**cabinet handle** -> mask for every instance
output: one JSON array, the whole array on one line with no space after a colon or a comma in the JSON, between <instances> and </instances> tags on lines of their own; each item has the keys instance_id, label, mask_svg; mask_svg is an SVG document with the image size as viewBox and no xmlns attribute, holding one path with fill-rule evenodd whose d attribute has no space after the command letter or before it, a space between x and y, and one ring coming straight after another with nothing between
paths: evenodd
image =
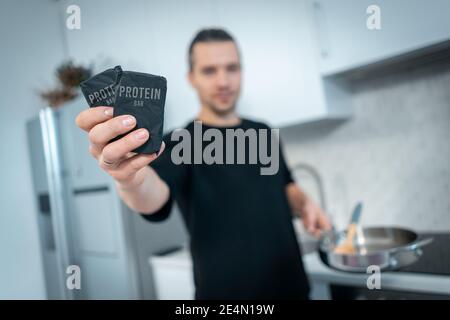
<instances>
[{"instance_id":1,"label":"cabinet handle","mask_svg":"<svg viewBox=\"0 0 450 320\"><path fill-rule=\"evenodd\" d=\"M316 21L316 25L317 35L319 40L320 52L321 55L324 59L330 56L331 53L330 44L328 33L328 28L326 16L322 6L320 2L315 1L313 2L314 20Z\"/></svg>"}]
</instances>

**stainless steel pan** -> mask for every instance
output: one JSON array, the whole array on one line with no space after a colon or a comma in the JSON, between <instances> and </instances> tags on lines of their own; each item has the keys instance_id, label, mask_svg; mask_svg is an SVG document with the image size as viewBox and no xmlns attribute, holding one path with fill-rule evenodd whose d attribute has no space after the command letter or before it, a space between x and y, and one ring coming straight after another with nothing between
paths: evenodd
<instances>
[{"instance_id":1,"label":"stainless steel pan","mask_svg":"<svg viewBox=\"0 0 450 320\"><path fill-rule=\"evenodd\" d=\"M356 250L356 254L338 254L334 253L334 248L344 240L346 235L346 231L335 233L331 232L323 235L319 243L319 254L322 261L327 265L331 267L342 271L357 272L362 272L366 273L368 267L372 265L379 266L380 270L394 270L411 264L418 260L422 253L422 247L432 242L432 238L421 239L415 232L407 229L391 227L368 227L366 228L360 228L357 232L354 243Z\"/></svg>"}]
</instances>

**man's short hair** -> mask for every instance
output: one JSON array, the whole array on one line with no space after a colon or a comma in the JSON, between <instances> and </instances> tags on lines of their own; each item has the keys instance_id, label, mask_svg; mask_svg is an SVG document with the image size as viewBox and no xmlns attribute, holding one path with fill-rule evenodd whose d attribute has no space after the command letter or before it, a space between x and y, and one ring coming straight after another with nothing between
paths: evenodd
<instances>
[{"instance_id":1,"label":"man's short hair","mask_svg":"<svg viewBox=\"0 0 450 320\"><path fill-rule=\"evenodd\" d=\"M203 42L204 43L213 42L230 41L234 42L237 46L236 42L232 36L228 32L223 29L217 28L208 28L206 29L201 29L195 36L191 42L189 48L188 54L188 58L189 70L192 71L193 67L193 49L195 44Z\"/></svg>"}]
</instances>

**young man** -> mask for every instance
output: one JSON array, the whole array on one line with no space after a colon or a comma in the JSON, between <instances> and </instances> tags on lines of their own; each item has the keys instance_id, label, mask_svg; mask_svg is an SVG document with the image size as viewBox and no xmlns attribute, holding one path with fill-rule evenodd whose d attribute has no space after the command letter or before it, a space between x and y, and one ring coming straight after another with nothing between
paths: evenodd
<instances>
[{"instance_id":1,"label":"young man","mask_svg":"<svg viewBox=\"0 0 450 320\"><path fill-rule=\"evenodd\" d=\"M330 227L329 221L322 210L294 183L280 150L271 150L279 153L279 168L275 174L263 175L260 170L263 165L251 163L175 164L171 158L172 150L177 144L169 134L164 138L166 149L162 148L158 155L135 155L129 152L149 140L149 133L144 129L131 131L135 125L135 118L128 116L112 117L112 110L106 106L84 110L77 118L78 126L89 132L91 154L99 161L99 165L115 179L119 194L126 204L149 221L160 221L168 218L174 199L178 204L189 234L197 299L307 299L309 292L308 281L303 268L300 251L292 224L292 214L300 216L307 230L316 235ZM203 129L215 129L225 137L227 129L258 130L271 130L267 125L241 118L236 114L236 103L241 89L241 65L237 44L226 31L219 29L205 29L196 34L189 48L189 81L198 93L201 107L196 120L201 121ZM184 128L191 134L194 142L194 121ZM116 141L108 143L113 137L129 132L126 136ZM249 156L249 147L247 143L245 147L247 161ZM223 152L237 152L228 148ZM201 152L208 143L203 142Z\"/></svg>"}]
</instances>

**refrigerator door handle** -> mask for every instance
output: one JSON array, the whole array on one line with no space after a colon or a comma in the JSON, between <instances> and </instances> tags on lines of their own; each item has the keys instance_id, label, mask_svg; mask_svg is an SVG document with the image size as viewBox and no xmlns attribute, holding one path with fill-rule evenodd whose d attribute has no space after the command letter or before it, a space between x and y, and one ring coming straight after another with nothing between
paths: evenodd
<instances>
[{"instance_id":1,"label":"refrigerator door handle","mask_svg":"<svg viewBox=\"0 0 450 320\"><path fill-rule=\"evenodd\" d=\"M70 224L68 218L66 196L65 194L62 163L62 150L60 150L60 144L58 132L58 124L56 112L50 108L45 108L39 111L39 115L42 131L42 139L44 146L45 163L47 175L49 192L50 203L52 210L51 220L52 220L58 266L58 275L60 287L61 298L70 300L75 299L73 290L69 290L66 285L66 279L67 277L66 270L72 263L72 252L70 242L70 237L71 233L69 228Z\"/></svg>"}]
</instances>

